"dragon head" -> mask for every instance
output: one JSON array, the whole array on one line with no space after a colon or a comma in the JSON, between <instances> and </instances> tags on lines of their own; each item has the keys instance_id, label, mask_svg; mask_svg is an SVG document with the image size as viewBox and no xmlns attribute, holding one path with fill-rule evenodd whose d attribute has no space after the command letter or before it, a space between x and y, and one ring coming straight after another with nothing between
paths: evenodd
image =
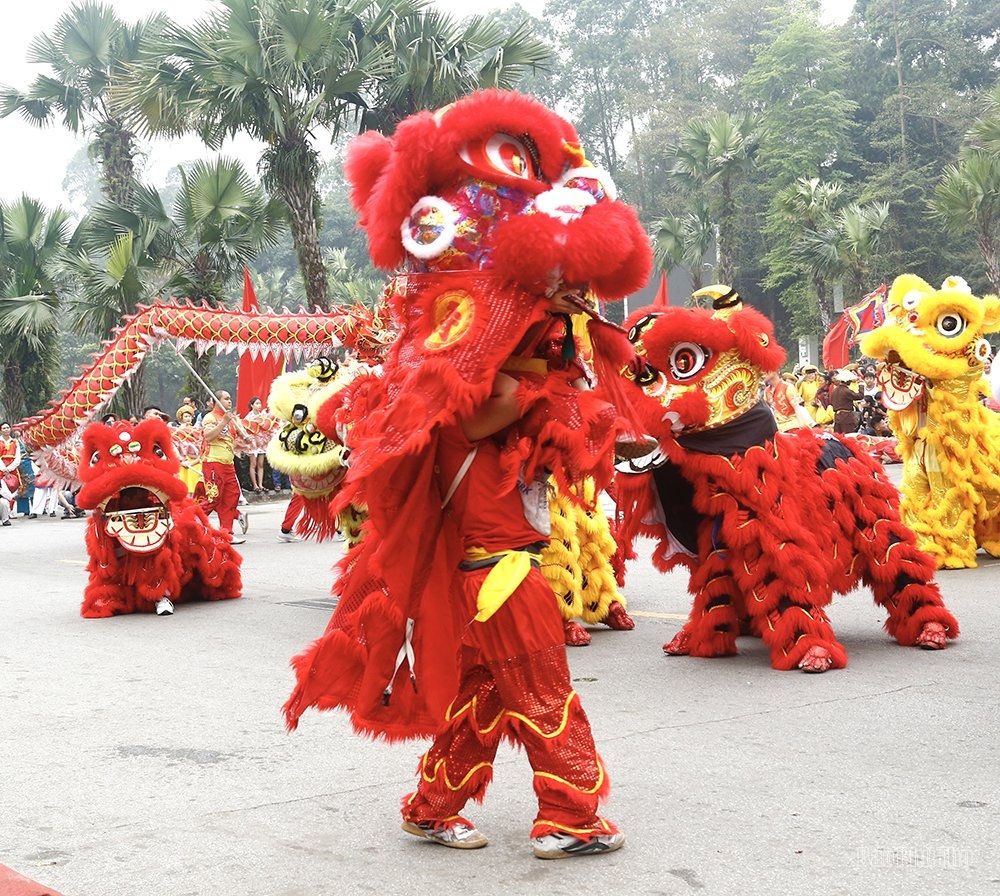
<instances>
[{"instance_id":1,"label":"dragon head","mask_svg":"<svg viewBox=\"0 0 1000 896\"><path fill-rule=\"evenodd\" d=\"M775 342L771 322L757 311L743 306L740 296L728 286L714 285L694 293L695 297L712 297L713 308L648 307L633 313L625 323L640 363L638 372L626 371L625 376L641 388L642 398L634 404L646 433L662 441L680 433L714 429L743 415L759 402L762 373L778 369L786 356L784 350Z\"/></svg>"},{"instance_id":2,"label":"dragon head","mask_svg":"<svg viewBox=\"0 0 1000 896\"><path fill-rule=\"evenodd\" d=\"M368 238L370 254L379 268L417 272L488 270L532 293L586 284L602 298L620 298L646 284L652 262L649 240L632 209L618 201L610 175L588 164L573 125L534 99L515 92L492 89L475 93L441 109L416 113L401 122L391 139L371 131L356 138L348 147L345 164L353 204Z\"/></svg>"},{"instance_id":3,"label":"dragon head","mask_svg":"<svg viewBox=\"0 0 1000 896\"><path fill-rule=\"evenodd\" d=\"M963 279L951 276L937 290L915 274L902 274L894 280L887 296L885 323L862 338L860 347L863 354L881 361L879 379L884 404L892 410L902 410L923 393L925 384L965 378L977 380L983 375L984 363L990 356L990 346L984 334L1000 330L1000 299L991 295L976 297Z\"/></svg>"},{"instance_id":4,"label":"dragon head","mask_svg":"<svg viewBox=\"0 0 1000 896\"><path fill-rule=\"evenodd\" d=\"M125 550L136 553L152 553L163 545L171 528L170 503L187 497L187 487L178 477L180 463L174 450L169 427L161 419L146 419L133 426L126 422L118 422L110 426L100 423L90 424L83 432L77 476L82 485L77 495L78 507L99 510L105 533L118 541Z\"/></svg>"}]
</instances>

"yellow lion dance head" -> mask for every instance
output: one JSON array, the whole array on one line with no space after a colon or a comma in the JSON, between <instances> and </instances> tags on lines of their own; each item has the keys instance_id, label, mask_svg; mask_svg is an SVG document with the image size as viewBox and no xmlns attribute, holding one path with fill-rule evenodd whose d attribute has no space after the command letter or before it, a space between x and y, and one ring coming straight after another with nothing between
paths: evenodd
<instances>
[{"instance_id":1,"label":"yellow lion dance head","mask_svg":"<svg viewBox=\"0 0 1000 896\"><path fill-rule=\"evenodd\" d=\"M902 410L923 392L925 384L965 378L979 379L983 375L984 363L990 356L991 348L985 334L1000 331L1000 298L994 295L976 297L962 277L949 277L938 290L916 275L904 274L894 279L887 298L885 324L863 337L859 346L863 354L884 362L879 377L884 402L889 409Z\"/></svg>"}]
</instances>

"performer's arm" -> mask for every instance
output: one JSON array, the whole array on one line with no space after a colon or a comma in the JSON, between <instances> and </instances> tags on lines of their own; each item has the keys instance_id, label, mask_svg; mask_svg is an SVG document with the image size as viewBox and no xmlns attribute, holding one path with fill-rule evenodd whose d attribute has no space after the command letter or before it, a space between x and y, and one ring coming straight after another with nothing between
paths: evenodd
<instances>
[{"instance_id":1,"label":"performer's arm","mask_svg":"<svg viewBox=\"0 0 1000 896\"><path fill-rule=\"evenodd\" d=\"M495 377L490 397L467 417L460 422L464 434L469 441L478 441L500 431L516 421L522 414L515 395L518 387L518 380L500 371Z\"/></svg>"},{"instance_id":2,"label":"performer's arm","mask_svg":"<svg viewBox=\"0 0 1000 896\"><path fill-rule=\"evenodd\" d=\"M461 422L463 433L469 441L477 441L499 432L519 419L522 414L521 408L516 398L518 380L500 371L495 378L489 398ZM577 306L565 296L578 296L580 291L567 289L553 295L549 300L548 314L571 314L578 311Z\"/></svg>"},{"instance_id":3,"label":"performer's arm","mask_svg":"<svg viewBox=\"0 0 1000 896\"><path fill-rule=\"evenodd\" d=\"M214 413L208 425L204 426L203 431L204 439L209 442L214 441L221 433L233 415L231 412L226 412L216 421Z\"/></svg>"}]
</instances>

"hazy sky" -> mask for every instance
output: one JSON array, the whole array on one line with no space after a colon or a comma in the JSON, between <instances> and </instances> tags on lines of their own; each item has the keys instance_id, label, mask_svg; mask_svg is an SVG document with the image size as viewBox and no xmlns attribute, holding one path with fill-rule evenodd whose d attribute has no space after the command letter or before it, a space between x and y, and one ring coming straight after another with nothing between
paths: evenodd
<instances>
[{"instance_id":1,"label":"hazy sky","mask_svg":"<svg viewBox=\"0 0 1000 896\"><path fill-rule=\"evenodd\" d=\"M2 151L0 170L0 200L9 201L24 193L49 205L70 205L61 188L66 168L82 141L61 127L35 128L13 116L0 120L0 144ZM24 89L40 74L47 72L46 67L27 63L26 58L29 44L39 34L50 33L56 21L71 5L71 0L30 0L26 4L9 3L4 11L4 24L0 34L0 84ZM148 154L144 169L144 177L155 184L162 184L170 168L182 162L202 156L205 152L198 138L190 137L180 141L158 142L146 147ZM175 21L186 24L204 15L216 5L211 0L171 0L166 11ZM117 10L120 17L131 22L165 8L161 0L105 0ZM824 4L833 18L842 19L853 4L853 0L825 0ZM252 167L256 154L249 140L228 148ZM438 5L458 15L466 15L470 7L468 0L438 0ZM509 6L509 0L475 3L477 12ZM521 6L540 16L545 0L521 0Z\"/></svg>"}]
</instances>

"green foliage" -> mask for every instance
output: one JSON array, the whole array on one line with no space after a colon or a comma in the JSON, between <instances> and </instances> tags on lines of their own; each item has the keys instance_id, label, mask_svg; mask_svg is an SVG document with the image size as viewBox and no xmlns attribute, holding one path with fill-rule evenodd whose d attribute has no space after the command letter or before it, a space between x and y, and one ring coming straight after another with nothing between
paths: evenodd
<instances>
[{"instance_id":1,"label":"green foliage","mask_svg":"<svg viewBox=\"0 0 1000 896\"><path fill-rule=\"evenodd\" d=\"M56 392L59 349L60 299L51 269L52 262L68 238L67 214L61 209L49 211L36 200L23 196L14 203L0 203L0 403L6 416L16 421L42 408Z\"/></svg>"},{"instance_id":2,"label":"green foliage","mask_svg":"<svg viewBox=\"0 0 1000 896\"><path fill-rule=\"evenodd\" d=\"M821 25L817 0L763 6L750 0L550 0L543 19L532 19L517 5L496 16L471 15L460 21L419 0L225 0L188 29L156 18L128 27L98 3L80 3L31 52L50 69L27 91L0 94L0 110L85 131L98 148L102 177L136 190L135 203L117 202L144 223L116 218L87 198L88 211L103 215L108 236L131 232L133 243L105 241L100 265L106 278L121 274L123 293L138 286L144 254L162 259L148 292L186 269L192 276L183 291L208 297L239 291L224 271L251 257L263 303L324 307L335 301L370 298L382 278L371 269L340 166L318 142L330 138L336 148L360 128L392 131L402 117L488 84L520 87L572 119L591 161L608 169L654 238L659 265L690 269L693 281L726 279L771 316L783 339L820 332L833 311L831 295L839 282L848 300L905 270L935 282L959 272L971 282L993 280L994 200L991 161L1000 156L1000 14L991 0L858 0L853 17L843 26ZM284 204L289 230L247 254L223 196L238 183L215 183L221 203L178 211L173 197L134 186L132 133L180 134L194 130L211 146L240 131L264 142L262 178ZM193 238L200 207L209 215L201 240ZM195 174L191 166L172 185L178 194ZM222 241L215 254L196 253L194 246ZM189 238L176 238L182 219Z\"/></svg>"}]
</instances>

